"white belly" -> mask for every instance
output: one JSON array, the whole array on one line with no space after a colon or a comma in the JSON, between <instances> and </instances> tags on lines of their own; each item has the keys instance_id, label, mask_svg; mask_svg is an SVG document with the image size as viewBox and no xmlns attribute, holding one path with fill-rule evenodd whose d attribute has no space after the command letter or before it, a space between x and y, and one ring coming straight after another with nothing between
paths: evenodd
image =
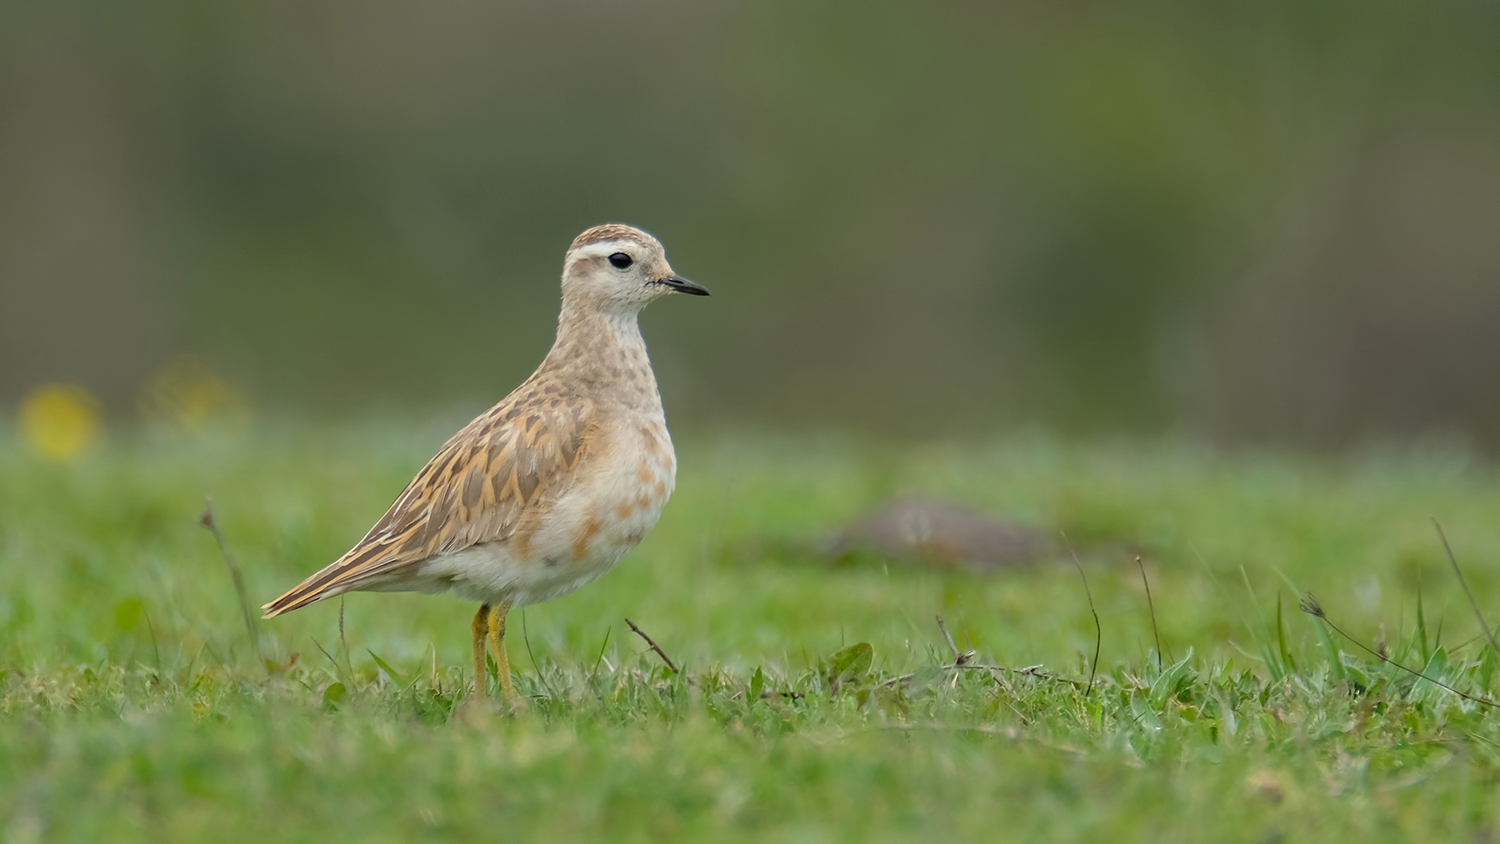
<instances>
[{"instance_id":1,"label":"white belly","mask_svg":"<svg viewBox=\"0 0 1500 844\"><path fill-rule=\"evenodd\" d=\"M635 548L657 521L675 485L675 456L664 424L659 417L625 428L591 461L579 469L585 474L551 505L532 534L472 547L424 562L418 580L407 587L427 591L452 590L469 600L492 604L508 601L512 606L524 606L562 597L604 574Z\"/></svg>"}]
</instances>

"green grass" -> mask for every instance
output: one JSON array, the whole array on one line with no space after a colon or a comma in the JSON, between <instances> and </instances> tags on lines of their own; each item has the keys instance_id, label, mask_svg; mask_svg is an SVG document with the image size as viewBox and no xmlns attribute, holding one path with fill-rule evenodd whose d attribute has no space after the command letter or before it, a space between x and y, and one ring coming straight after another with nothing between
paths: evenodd
<instances>
[{"instance_id":1,"label":"green grass","mask_svg":"<svg viewBox=\"0 0 1500 844\"><path fill-rule=\"evenodd\" d=\"M1332 619L1361 641L1471 693L1500 696L1495 666L1428 519L1442 519L1481 605L1492 610L1500 583L1500 471L1458 450L1373 450L1334 461L1135 442L1076 446L1037 436L966 446L906 447L764 438L680 442L680 486L660 525L618 570L570 597L511 616L511 657L532 711L514 718L466 695L470 606L449 597L367 593L348 597L342 643L336 600L260 625L267 666L255 658L227 569L197 515L209 494L257 605L338 554L370 525L444 434L436 428L266 431L234 442L126 436L70 465L46 464L0 433L0 841L665 840L1341 840L1476 840L1499 829L1500 714L1381 663L1296 610L1299 589L1315 592ZM830 567L809 551L826 531L903 492L942 496L1068 535L1081 554L1103 631L1098 676L1086 691L1095 632L1078 573L1066 556L984 578L873 561ZM1005 667L1042 666L1048 677L957 668L933 618L941 613L960 647ZM1148 568L1167 665L1159 670L1136 553ZM686 672L674 676L623 623L633 618Z\"/></svg>"}]
</instances>

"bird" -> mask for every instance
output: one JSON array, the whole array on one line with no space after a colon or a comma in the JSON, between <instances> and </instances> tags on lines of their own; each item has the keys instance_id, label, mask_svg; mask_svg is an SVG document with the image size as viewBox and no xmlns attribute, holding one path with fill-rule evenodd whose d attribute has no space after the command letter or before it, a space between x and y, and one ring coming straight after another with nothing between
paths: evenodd
<instances>
[{"instance_id":1,"label":"bird","mask_svg":"<svg viewBox=\"0 0 1500 844\"><path fill-rule=\"evenodd\" d=\"M267 619L352 591L450 592L480 604L471 624L476 696L487 692L485 639L493 650L500 689L508 705L523 709L527 702L514 689L505 644L506 620L510 610L561 597L602 576L634 549L657 522L675 486L676 459L656 381L638 323L639 312L652 301L675 292L707 297L706 288L674 272L657 237L622 223L590 227L574 239L565 256L561 284L562 301L555 342L536 371L515 390L454 434L419 472L365 536L339 558L262 607Z\"/></svg>"}]
</instances>

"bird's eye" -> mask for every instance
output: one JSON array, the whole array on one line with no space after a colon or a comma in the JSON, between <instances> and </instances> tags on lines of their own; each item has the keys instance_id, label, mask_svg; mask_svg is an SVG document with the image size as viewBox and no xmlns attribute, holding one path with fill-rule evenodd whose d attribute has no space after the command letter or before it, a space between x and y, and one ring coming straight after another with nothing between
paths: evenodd
<instances>
[{"instance_id":1,"label":"bird's eye","mask_svg":"<svg viewBox=\"0 0 1500 844\"><path fill-rule=\"evenodd\" d=\"M608 259L612 266L621 269L629 268L633 262L632 257L626 253L618 252L610 255Z\"/></svg>"}]
</instances>

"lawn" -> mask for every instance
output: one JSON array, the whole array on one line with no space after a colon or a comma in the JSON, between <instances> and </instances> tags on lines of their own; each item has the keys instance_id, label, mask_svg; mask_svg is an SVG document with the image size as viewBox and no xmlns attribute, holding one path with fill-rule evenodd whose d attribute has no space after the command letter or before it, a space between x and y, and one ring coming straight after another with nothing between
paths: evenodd
<instances>
[{"instance_id":1,"label":"lawn","mask_svg":"<svg viewBox=\"0 0 1500 844\"><path fill-rule=\"evenodd\" d=\"M1500 593L1500 469L1460 448L1370 448L1336 458L1216 450L1183 442L1074 444L1040 435L919 447L829 438L679 437L680 485L659 526L616 571L573 595L511 616L511 658L531 711L513 716L468 692L470 605L445 596L358 594L334 600L259 625L258 656L223 557L197 519L208 495L257 607L355 542L444 437L447 424L358 428L266 425L236 438L121 433L70 463L48 462L0 431L0 841L519 840L671 841L1100 840L1489 840L1500 831L1500 714L1437 684L1500 700L1497 661L1454 575L1431 520L1441 520L1480 606L1493 613ZM910 493L946 498L1068 538L1082 569L1062 550L1031 566L982 575L863 557L834 564L818 556L819 540L873 507ZM1297 608L1309 591L1352 642ZM630 617L682 668L675 674L624 624ZM1423 681L1361 649L1362 644L1429 675ZM966 664L960 667L935 618L942 616ZM1089 593L1101 630L1098 666Z\"/></svg>"}]
</instances>

